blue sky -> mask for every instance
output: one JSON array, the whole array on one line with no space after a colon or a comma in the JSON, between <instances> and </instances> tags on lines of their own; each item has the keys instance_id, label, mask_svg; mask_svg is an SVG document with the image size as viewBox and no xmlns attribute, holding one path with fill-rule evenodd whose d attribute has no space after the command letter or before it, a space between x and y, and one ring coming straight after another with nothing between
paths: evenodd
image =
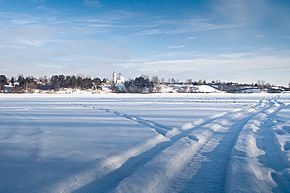
<instances>
[{"instance_id":1,"label":"blue sky","mask_svg":"<svg viewBox=\"0 0 290 193\"><path fill-rule=\"evenodd\" d=\"M164 78L173 77L182 80L189 78L196 79L231 81L252 82L264 80L277 84L287 85L290 79L290 0L257 0L253 1L239 0L103 0L0 0L0 73L12 76L20 74L37 76L59 74L79 74L103 77L110 77L113 70L120 72L129 78L144 74L152 76L157 75Z\"/></svg>"}]
</instances>

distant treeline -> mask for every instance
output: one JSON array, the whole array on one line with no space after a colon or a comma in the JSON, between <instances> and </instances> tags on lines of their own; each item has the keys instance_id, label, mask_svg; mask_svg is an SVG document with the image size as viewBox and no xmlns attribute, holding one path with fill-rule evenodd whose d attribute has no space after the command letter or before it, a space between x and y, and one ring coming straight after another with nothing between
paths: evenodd
<instances>
[{"instance_id":1,"label":"distant treeline","mask_svg":"<svg viewBox=\"0 0 290 193\"><path fill-rule=\"evenodd\" d=\"M68 75L54 75L49 78L45 76L41 78L37 78L30 76L24 77L22 74L15 78L16 77L9 78L4 75L0 75L0 92L14 92L18 93L25 92L32 92L36 90L52 90L56 91L69 88L74 89L88 90L89 89L98 90L102 90L106 87L114 92L121 93L144 93L161 92L162 85L170 85L174 84L187 85L208 85L213 87L221 91L229 92L233 93L237 92L241 92L247 89L255 89L266 90L269 92L275 92L286 91L290 88L280 87L278 88L273 85L262 80L258 80L257 83L248 84L244 84L229 82L222 82L217 80L215 81L207 82L204 80L192 81L192 79L188 79L184 82L180 82L178 79L170 78L169 77L167 81L163 78L160 79L157 75L150 78L144 75L119 83L114 83L113 81L106 78L100 79L102 78L96 77L94 78L82 76Z\"/></svg>"},{"instance_id":2,"label":"distant treeline","mask_svg":"<svg viewBox=\"0 0 290 193\"><path fill-rule=\"evenodd\" d=\"M9 84L14 87L15 87L15 91L19 91L20 92L26 90L32 90L36 89L45 90L58 90L62 88L69 88L90 89L94 86L98 87L96 86L101 85L104 80L102 80L99 78L94 78L92 79L87 77L75 76L53 75L53 76L49 78L45 77L41 78L36 78L31 76L25 77L21 75L16 78L12 77L9 81L8 78L7 79L5 75L0 75L0 89L2 90L4 89L4 85L8 85Z\"/></svg>"},{"instance_id":3,"label":"distant treeline","mask_svg":"<svg viewBox=\"0 0 290 193\"><path fill-rule=\"evenodd\" d=\"M4 91L5 87L8 89L13 89L12 93L13 92L23 92L32 91L36 89L43 90L55 90L55 91L66 88L88 90L86 89L102 90L102 85L106 84L111 86L111 89L116 92L123 92L138 93L146 91L153 92L154 86L157 83L152 80L150 81L148 77L144 76L137 77L133 80L129 80L121 84L122 86L121 88L120 84L114 84L108 79L104 78L102 79L97 77L93 78L81 76L76 76L54 75L49 78L45 77L40 78L36 78L31 76L25 77L23 75L19 75L17 78L13 77L9 79L4 75L0 75L0 90Z\"/></svg>"}]
</instances>

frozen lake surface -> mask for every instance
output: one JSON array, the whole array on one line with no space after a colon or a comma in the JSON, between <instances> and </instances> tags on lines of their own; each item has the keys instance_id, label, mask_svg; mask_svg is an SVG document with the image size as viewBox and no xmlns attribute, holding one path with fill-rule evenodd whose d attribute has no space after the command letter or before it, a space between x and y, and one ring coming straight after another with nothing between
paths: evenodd
<instances>
[{"instance_id":1,"label":"frozen lake surface","mask_svg":"<svg viewBox=\"0 0 290 193\"><path fill-rule=\"evenodd\" d=\"M91 193L114 192L132 193L205 192L290 192L290 95L284 94L279 95L261 94L197 94L105 95L7 95L1 94L0 99L0 193Z\"/></svg>"}]
</instances>

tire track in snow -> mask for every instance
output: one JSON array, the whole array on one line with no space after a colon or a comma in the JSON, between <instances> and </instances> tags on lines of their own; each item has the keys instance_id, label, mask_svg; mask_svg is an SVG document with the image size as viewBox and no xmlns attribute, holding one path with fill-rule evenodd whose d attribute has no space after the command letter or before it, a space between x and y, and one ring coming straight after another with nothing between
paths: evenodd
<instances>
[{"instance_id":1,"label":"tire track in snow","mask_svg":"<svg viewBox=\"0 0 290 193\"><path fill-rule=\"evenodd\" d=\"M177 171L183 166L179 167L186 161L189 154L194 155L195 151L203 146L195 143L197 138L198 141L198 137L194 137L192 142L195 144L191 145L183 145L179 143L181 140L177 141L178 144L172 146L164 151L151 161L141 166L132 175L124 179L113 192L125 192L129 191L133 189L133 192L164 192L164 186L168 185L168 181L170 177L175 176L174 171ZM204 144L213 144L208 146L207 151L211 151L215 146L219 140L212 139ZM250 118L257 113L249 113L252 115L248 116L248 115L236 124L245 124ZM241 113L236 113L236 117L242 116ZM221 127L216 127L217 131L222 130ZM177 152L181 155L172 154L172 152ZM246 110L243 114L247 114ZM201 140L203 140L203 136L201 136ZM166 156L168 160L164 160ZM139 183L135 186L134 183ZM207 141L208 137L204 140ZM175 192L174 190L169 192ZM198 129L203 130L204 128ZM146 176L152 176L150 177Z\"/></svg>"},{"instance_id":2,"label":"tire track in snow","mask_svg":"<svg viewBox=\"0 0 290 193\"><path fill-rule=\"evenodd\" d=\"M201 162L205 159L201 156L194 156L202 149L209 151L215 147L219 143L220 138L215 138L212 136L217 136L221 132L225 132L223 127L227 124L229 117L242 119L242 117L253 111L252 109L248 110L246 109L242 112L236 112L232 114L227 114L226 116L220 117L211 123L207 124L200 128L188 134L185 139L186 139L183 143L179 143L181 140L169 148L164 151L155 158L132 175L119 184L117 188L112 192L125 192L128 190L135 188L133 192L166 192L166 186L170 185L169 179L175 177L179 177L181 180L178 181L182 183L186 174L188 178L187 179L191 176L191 172L184 172L182 176L179 172L176 176L176 172L180 171L187 162L193 157L194 157ZM150 178L146 177L143 173L148 173L148 171L152 171L147 176L153 176ZM135 180L138 182L138 185L131 187ZM177 192L175 188L167 191L170 192ZM195 165L196 171L199 167L199 165ZM140 187L139 190L136 186ZM186 144L189 143L190 145Z\"/></svg>"},{"instance_id":3,"label":"tire track in snow","mask_svg":"<svg viewBox=\"0 0 290 193\"><path fill-rule=\"evenodd\" d=\"M131 175L134 171L151 160L157 155L164 150L170 147L183 138L188 136L191 132L204 126L212 122L217 119L227 116L234 113L237 113L243 109L237 109L239 110L234 110L227 113L226 112L218 114L208 118L207 120L199 120L196 122L190 122L191 128L186 127L177 134L169 138L169 141L167 141L155 144L153 147L135 156L128 157L128 160L123 163L120 163L120 167L116 167L110 171L100 176L95 175L93 180L89 178L83 182L79 183L79 182L76 183L77 185L69 188L69 189L61 192L69 192L75 190L74 192L88 192L91 190L98 190L98 192L107 192L113 188L126 177ZM257 107L260 103L256 105ZM135 119L132 120L136 121Z\"/></svg>"},{"instance_id":4,"label":"tire track in snow","mask_svg":"<svg viewBox=\"0 0 290 193\"><path fill-rule=\"evenodd\" d=\"M215 135L213 139L218 138L219 143L213 151L201 151L202 156L206 157L206 161L202 162L201 166L197 172L185 186L185 188L178 192L226 192L227 188L227 172L230 162L232 156L232 152L234 145L238 139L239 136L244 127L256 117L264 114L276 112L276 101L277 97L273 97L275 98L270 99L266 104L262 105L262 109L257 112L234 124L231 128L228 133L221 134L221 136Z\"/></svg>"},{"instance_id":5,"label":"tire track in snow","mask_svg":"<svg viewBox=\"0 0 290 193\"><path fill-rule=\"evenodd\" d=\"M275 98L272 102L272 106L270 109L266 109L257 115L247 124L243 128L232 151L230 164L229 166L226 187L226 192L251 192L255 193L263 192L268 193L273 192L273 189L276 185L273 179L273 168L269 168L268 164L273 166L278 163L281 164L282 162L281 157L277 156L269 155L272 150L276 151L274 141L273 135L271 136L268 129L265 127L273 116L283 108L286 106L281 103L277 103ZM281 169L281 166L276 165L276 169Z\"/></svg>"},{"instance_id":6,"label":"tire track in snow","mask_svg":"<svg viewBox=\"0 0 290 193\"><path fill-rule=\"evenodd\" d=\"M158 133L164 136L171 135L176 133L176 128L174 128L158 123L154 121L144 119L136 116L123 113L110 109L100 109L98 110L104 111L108 113L111 113L119 117L123 117L123 118L137 122L140 124L141 124L150 128L152 128Z\"/></svg>"},{"instance_id":7,"label":"tire track in snow","mask_svg":"<svg viewBox=\"0 0 290 193\"><path fill-rule=\"evenodd\" d=\"M274 121L277 117L277 113L284 108L287 108L286 104L280 103L277 104L278 108L275 111L268 114L268 118L264 124L262 124L262 129L258 130L257 135L258 136L257 141L257 147L266 153L258 157L259 162L263 164L264 166L273 169L271 176L275 182L277 186L270 191L277 192L290 192L290 177L288 169L290 165L285 154L282 150L279 143L278 139L274 133L273 128L275 125Z\"/></svg>"},{"instance_id":8,"label":"tire track in snow","mask_svg":"<svg viewBox=\"0 0 290 193\"><path fill-rule=\"evenodd\" d=\"M141 118L141 117L136 116L123 113L117 111L112 109L105 108L101 108L97 110L99 110L104 111L108 113L111 113L119 117L122 117L129 120L134 121L140 124L154 129L157 133L162 135L165 136L170 137L178 132L179 132L177 128L173 128L169 126L167 126L157 122ZM186 123L182 126L181 130L184 130L192 128L196 123L202 123L202 120L198 120L198 121ZM256 109L265 106L266 102L266 100L265 99L261 99L257 104L253 104L249 105L251 107ZM216 118L221 117L226 114L224 113L219 113L215 115L210 118ZM242 109L236 109L231 111L230 110L229 114L233 113L244 110ZM94 109L96 108L94 107L93 107Z\"/></svg>"},{"instance_id":9,"label":"tire track in snow","mask_svg":"<svg viewBox=\"0 0 290 193\"><path fill-rule=\"evenodd\" d=\"M195 122L191 122L192 128L186 128L179 133L175 135L170 137L167 141L160 141L155 144L152 144L151 147L133 156L122 155L128 158L127 159L123 158L124 162L120 162L118 166L112 168L107 164L111 162L110 158L105 160L102 167L106 168L110 168L108 171L100 172L100 175L90 173L90 176L85 175L84 179L82 179L83 174L80 174L80 176L76 176L71 179L69 185L63 185L68 187L61 187L62 190L59 192L88 192L91 190L98 190L98 192L107 192L114 187L121 181L126 177L130 175L139 167L144 164L148 162L165 149L171 146L181 139L187 136L191 132L217 119L228 115L237 112L237 110L234 110L227 113L226 112L215 115L205 120L199 120Z\"/></svg>"},{"instance_id":10,"label":"tire track in snow","mask_svg":"<svg viewBox=\"0 0 290 193\"><path fill-rule=\"evenodd\" d=\"M242 128L255 114L251 114L251 115L235 123L230 127L229 132L223 132L214 134L204 146L200 150L190 161L187 166L182 170L181 174L176 180L172 182L172 187L171 192L185 192L183 193L192 192L225 192L225 188L224 186L226 179L226 172L227 168L230 158L230 151L235 142L235 140Z\"/></svg>"}]
</instances>

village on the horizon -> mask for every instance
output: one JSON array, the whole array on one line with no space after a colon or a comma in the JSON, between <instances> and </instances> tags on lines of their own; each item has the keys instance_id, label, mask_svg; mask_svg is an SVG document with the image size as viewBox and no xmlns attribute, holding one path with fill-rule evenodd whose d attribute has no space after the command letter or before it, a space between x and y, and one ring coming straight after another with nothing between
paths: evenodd
<instances>
[{"instance_id":1,"label":"village on the horizon","mask_svg":"<svg viewBox=\"0 0 290 193\"><path fill-rule=\"evenodd\" d=\"M0 75L0 93L38 93L61 94L71 94L75 93L77 94L90 93L94 94L117 93L140 93L144 94L151 93L218 93L222 92L229 93L281 93L290 91L290 82L288 87L270 84L263 80L259 80L255 83L250 84L233 82L223 82L218 80L207 82L204 80L193 81L192 79L188 79L184 82L169 77L167 81L163 78L160 79L158 76L154 76L150 77L145 75L140 76L133 79L126 80L124 76L120 73L113 71L111 78L95 78L85 77L81 75L76 76L62 75L54 75L48 78L46 76L37 78L31 76L25 77L20 74L17 78L13 77L9 78L4 75Z\"/></svg>"}]
</instances>

